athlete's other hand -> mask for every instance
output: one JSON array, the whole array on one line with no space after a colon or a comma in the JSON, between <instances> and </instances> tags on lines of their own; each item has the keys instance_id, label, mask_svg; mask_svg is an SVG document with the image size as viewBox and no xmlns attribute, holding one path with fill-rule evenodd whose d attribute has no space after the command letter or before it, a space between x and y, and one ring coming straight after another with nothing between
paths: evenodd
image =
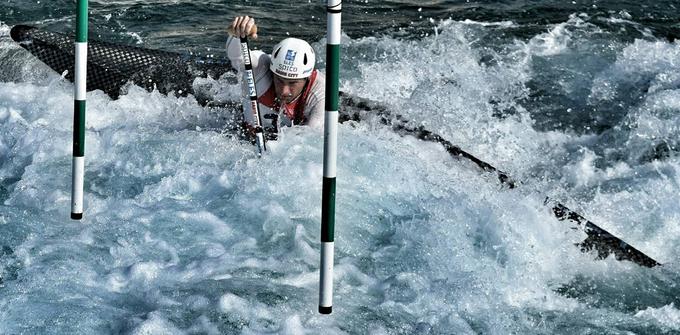
<instances>
[{"instance_id":1,"label":"athlete's other hand","mask_svg":"<svg viewBox=\"0 0 680 335\"><path fill-rule=\"evenodd\" d=\"M255 23L255 19L251 17L247 16L236 16L228 28L228 32L232 35L236 37L251 37L255 39L257 38L257 27Z\"/></svg>"}]
</instances>

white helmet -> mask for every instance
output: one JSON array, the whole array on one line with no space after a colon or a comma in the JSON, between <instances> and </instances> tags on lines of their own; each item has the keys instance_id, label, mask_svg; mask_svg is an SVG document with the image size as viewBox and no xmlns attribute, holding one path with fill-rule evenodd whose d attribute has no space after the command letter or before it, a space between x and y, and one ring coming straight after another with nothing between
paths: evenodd
<instances>
[{"instance_id":1,"label":"white helmet","mask_svg":"<svg viewBox=\"0 0 680 335\"><path fill-rule=\"evenodd\" d=\"M288 79L297 79L309 77L314 69L315 63L315 53L311 46L306 42L300 39L294 38L286 38L276 45L273 49L270 68L272 72L281 77Z\"/></svg>"}]
</instances>

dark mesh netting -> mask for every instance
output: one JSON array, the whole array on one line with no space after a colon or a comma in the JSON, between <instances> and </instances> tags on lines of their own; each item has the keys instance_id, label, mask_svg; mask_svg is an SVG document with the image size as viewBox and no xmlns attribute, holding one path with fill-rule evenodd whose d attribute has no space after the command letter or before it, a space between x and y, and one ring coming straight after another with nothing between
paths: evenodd
<instances>
[{"instance_id":1,"label":"dark mesh netting","mask_svg":"<svg viewBox=\"0 0 680 335\"><path fill-rule=\"evenodd\" d=\"M157 89L162 93L174 92L180 95L193 94L192 83L196 77L207 77L218 78L227 72L233 71L228 60L216 58L205 58L177 53L120 45L94 40L88 41L87 84L88 91L100 89L115 99L121 94L121 88L129 81L148 90ZM75 47L73 38L62 34L45 31L34 27L18 25L11 29L11 38L61 75L67 70L66 78L73 82L74 78Z\"/></svg>"}]
</instances>

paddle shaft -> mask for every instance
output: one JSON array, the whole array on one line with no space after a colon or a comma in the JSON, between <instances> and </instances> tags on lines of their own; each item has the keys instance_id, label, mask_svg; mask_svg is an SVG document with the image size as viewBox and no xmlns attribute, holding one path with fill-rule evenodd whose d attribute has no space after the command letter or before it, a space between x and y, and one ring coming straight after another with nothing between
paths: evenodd
<instances>
[{"instance_id":1,"label":"paddle shaft","mask_svg":"<svg viewBox=\"0 0 680 335\"><path fill-rule=\"evenodd\" d=\"M266 145L263 130L261 116L259 110L259 106L257 98L257 91L254 76L247 37L241 37L240 39L241 53L245 69L245 76L248 89L251 112L252 112L257 146L260 155L261 154L266 151Z\"/></svg>"}]
</instances>

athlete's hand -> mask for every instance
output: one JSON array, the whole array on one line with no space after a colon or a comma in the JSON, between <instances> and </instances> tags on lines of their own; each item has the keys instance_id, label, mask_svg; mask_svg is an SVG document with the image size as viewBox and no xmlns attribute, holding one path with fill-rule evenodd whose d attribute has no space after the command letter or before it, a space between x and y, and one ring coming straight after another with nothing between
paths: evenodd
<instances>
[{"instance_id":1,"label":"athlete's hand","mask_svg":"<svg viewBox=\"0 0 680 335\"><path fill-rule=\"evenodd\" d=\"M228 28L228 33L236 37L251 37L255 39L257 38L257 27L255 23L255 19L248 16L237 16Z\"/></svg>"}]
</instances>

